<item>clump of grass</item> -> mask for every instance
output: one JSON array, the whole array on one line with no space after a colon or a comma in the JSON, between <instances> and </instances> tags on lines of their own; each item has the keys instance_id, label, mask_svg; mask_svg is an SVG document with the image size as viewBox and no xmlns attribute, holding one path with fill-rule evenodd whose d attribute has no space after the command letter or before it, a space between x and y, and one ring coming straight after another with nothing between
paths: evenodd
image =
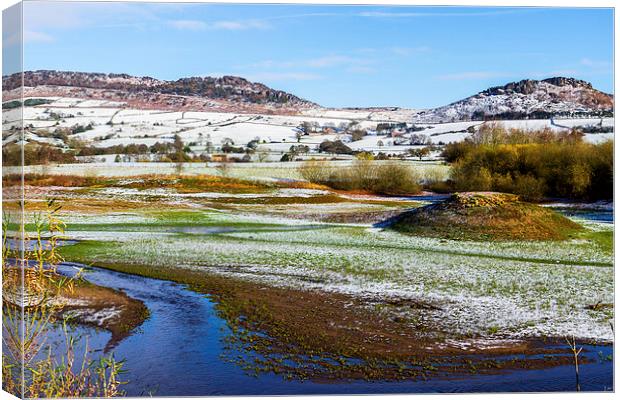
<instances>
[{"instance_id":1,"label":"clump of grass","mask_svg":"<svg viewBox=\"0 0 620 400\"><path fill-rule=\"evenodd\" d=\"M335 168L328 163L312 160L303 164L298 171L309 182L326 186L337 190L356 191L364 191L377 194L390 195L407 195L419 193L421 188L418 182L422 179L410 166L399 163L380 163L370 160L357 160L349 167Z\"/></svg>"},{"instance_id":2,"label":"clump of grass","mask_svg":"<svg viewBox=\"0 0 620 400\"><path fill-rule=\"evenodd\" d=\"M100 178L94 175L87 176L69 175L43 174L36 174L32 173L24 175L24 184L32 186L50 186L73 187L87 187L101 185L110 179ZM6 184L21 184L21 175L17 174L13 174L2 177Z\"/></svg>"},{"instance_id":3,"label":"clump of grass","mask_svg":"<svg viewBox=\"0 0 620 400\"><path fill-rule=\"evenodd\" d=\"M552 210L532 204L519 201L517 196L497 193L460 193L454 195L444 202L415 209L402 215L391 225L391 229L410 234L451 239L476 240L564 240L573 236L583 228L574 222Z\"/></svg>"}]
</instances>

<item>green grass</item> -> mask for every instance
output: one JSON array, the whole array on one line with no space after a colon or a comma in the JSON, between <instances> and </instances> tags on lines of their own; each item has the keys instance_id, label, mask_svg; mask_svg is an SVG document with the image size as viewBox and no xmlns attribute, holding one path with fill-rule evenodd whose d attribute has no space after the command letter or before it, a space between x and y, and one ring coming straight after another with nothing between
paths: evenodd
<instances>
[{"instance_id":1,"label":"green grass","mask_svg":"<svg viewBox=\"0 0 620 400\"><path fill-rule=\"evenodd\" d=\"M517 304L521 309L542 310L549 313L559 306L558 318L569 315L584 304L594 303L599 300L609 302L612 266L612 232L584 229L568 241L464 241L404 235L390 230L381 231L362 226L324 225L318 230L309 230L302 226L295 230L282 230L291 227L274 220L250 217L239 214L179 210L156 212L144 212L145 221L130 226L146 233L133 238L127 236L121 241L84 241L62 248L61 252L67 260L165 279L170 268L204 273L219 272L244 274L245 279L272 279L294 285L310 280L318 285L338 285L342 282L357 285L383 285L423 296L465 296L466 302L479 297ZM157 235L171 226L190 227L208 226L237 228L230 232ZM117 223L95 223L90 224L69 224L70 230L90 226L93 230L110 231L123 227ZM501 331L521 328L489 319L488 326L479 321L480 332L490 333L498 326ZM604 311L588 311L595 319L608 318ZM577 294L572 288L579 287Z\"/></svg>"},{"instance_id":2,"label":"green grass","mask_svg":"<svg viewBox=\"0 0 620 400\"><path fill-rule=\"evenodd\" d=\"M597 231L589 230L580 233L577 237L588 241L595 244L599 247L602 252L609 254L613 254L614 246L614 234L613 230Z\"/></svg>"}]
</instances>

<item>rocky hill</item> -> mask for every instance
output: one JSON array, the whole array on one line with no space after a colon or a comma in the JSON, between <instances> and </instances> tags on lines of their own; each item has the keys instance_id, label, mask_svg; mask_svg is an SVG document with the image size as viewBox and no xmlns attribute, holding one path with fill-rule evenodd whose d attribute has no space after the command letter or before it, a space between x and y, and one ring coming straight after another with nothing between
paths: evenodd
<instances>
[{"instance_id":1,"label":"rocky hill","mask_svg":"<svg viewBox=\"0 0 620 400\"><path fill-rule=\"evenodd\" d=\"M571 78L558 77L541 80L525 80L487 89L475 95L448 105L418 113L415 119L420 122L444 122L491 119L507 119L550 118L556 116L613 116L613 96L595 89L588 82Z\"/></svg>"},{"instance_id":2,"label":"rocky hill","mask_svg":"<svg viewBox=\"0 0 620 400\"><path fill-rule=\"evenodd\" d=\"M28 97L46 97L55 96L114 101L124 103L130 108L184 111L203 111L270 114L307 114L311 109L321 113L327 110L312 102L283 91L236 76L183 78L172 81L161 80L149 77L137 77L126 74L114 74L39 70L24 72L24 95ZM595 89L590 83L572 78L556 77L542 80L524 80L490 88L470 97L439 108L419 111L385 107L377 108L350 108L343 111L367 111L390 119L407 114L406 120L418 123L434 123L494 119L546 119L559 116L613 116L613 96ZM2 77L5 101L22 95L16 90L21 84L21 74Z\"/></svg>"},{"instance_id":3,"label":"rocky hill","mask_svg":"<svg viewBox=\"0 0 620 400\"><path fill-rule=\"evenodd\" d=\"M26 96L69 96L125 102L142 108L189 109L199 110L208 109L230 109L265 112L278 110L285 113L302 109L315 108L316 104L283 91L270 88L260 83L251 82L243 78L234 76L212 77L196 77L184 78L173 81L161 80L149 77L137 77L125 74L112 74L41 70L36 71L26 71L23 76ZM3 77L3 86L5 91L17 88L21 85L21 74Z\"/></svg>"}]
</instances>

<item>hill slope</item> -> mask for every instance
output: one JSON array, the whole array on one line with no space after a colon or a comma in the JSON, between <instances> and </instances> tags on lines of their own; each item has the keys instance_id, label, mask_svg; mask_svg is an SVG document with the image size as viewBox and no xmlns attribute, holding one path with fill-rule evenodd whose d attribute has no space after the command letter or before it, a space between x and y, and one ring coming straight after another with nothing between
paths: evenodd
<instances>
[{"instance_id":1,"label":"hill slope","mask_svg":"<svg viewBox=\"0 0 620 400\"><path fill-rule=\"evenodd\" d=\"M45 70L24 72L25 96L69 96L127 102L141 108L190 109L194 110L211 109L226 109L233 108L250 111L270 111L279 110L286 113L291 111L319 107L315 104L283 91L270 88L260 83L251 82L243 78L234 76L212 77L195 77L183 78L173 81L161 80L149 77L137 77L125 74L115 74L93 73ZM4 90L10 90L19 87L21 83L21 75L16 74L3 77Z\"/></svg>"},{"instance_id":2,"label":"hill slope","mask_svg":"<svg viewBox=\"0 0 620 400\"><path fill-rule=\"evenodd\" d=\"M445 106L421 112L414 118L420 122L446 122L491 119L509 119L550 118L554 116L612 116L613 110L613 96L595 89L590 83L572 78L555 77L542 80L525 80L487 89L477 94Z\"/></svg>"}]
</instances>

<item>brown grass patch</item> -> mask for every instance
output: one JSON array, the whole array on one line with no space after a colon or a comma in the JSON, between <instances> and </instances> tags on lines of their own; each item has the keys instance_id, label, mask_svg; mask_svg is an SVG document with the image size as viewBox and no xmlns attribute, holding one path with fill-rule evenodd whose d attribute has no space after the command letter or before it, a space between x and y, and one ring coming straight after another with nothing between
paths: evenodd
<instances>
[{"instance_id":1,"label":"brown grass patch","mask_svg":"<svg viewBox=\"0 0 620 400\"><path fill-rule=\"evenodd\" d=\"M580 225L552 210L532 204L519 201L517 196L504 194L490 193L462 193L454 195L444 202L419 208L401 215L391 226L392 229L409 234L452 239L477 240L566 240L582 229Z\"/></svg>"}]
</instances>

